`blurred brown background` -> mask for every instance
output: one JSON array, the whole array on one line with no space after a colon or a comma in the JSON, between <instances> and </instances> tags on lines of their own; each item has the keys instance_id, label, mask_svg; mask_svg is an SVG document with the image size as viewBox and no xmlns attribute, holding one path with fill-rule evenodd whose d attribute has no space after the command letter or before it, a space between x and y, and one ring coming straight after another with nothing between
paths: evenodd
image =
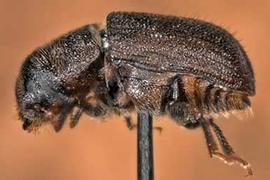
<instances>
[{"instance_id":1,"label":"blurred brown background","mask_svg":"<svg viewBox=\"0 0 270 180\"><path fill-rule=\"evenodd\" d=\"M0 130L0 180L26 180L47 179L60 180L64 179L121 180L136 180L136 131L129 131L122 120L115 117L104 122L99 122L84 116L77 127L71 130L66 127L58 134L46 129L37 135L29 134L21 130L21 124L17 119L14 92L14 84L19 68L25 57L35 48L65 32L85 24L97 22L102 23L109 12L118 10L125 11L141 11L181 16L198 17L223 26L235 35L242 43L250 56L256 75L257 95L251 99L254 111L254 117L247 121L239 121L235 117L217 120L224 132L237 152L252 164L256 175L250 179L262 180L270 178L270 97L269 92L270 88L269 61L270 55L269 51L270 43L270 1L264 0L207 0L203 1L189 0L121 0L98 0L94 1L86 0L0 0L0 111L1 115ZM157 180L172 180L179 179L192 180L203 179L212 180L217 179L244 180L246 172L237 166L232 167L224 165L221 161L209 158L202 130L189 131L177 126L172 122L166 119L162 119L155 124L164 127L163 134L154 133L155 176Z\"/></svg>"}]
</instances>

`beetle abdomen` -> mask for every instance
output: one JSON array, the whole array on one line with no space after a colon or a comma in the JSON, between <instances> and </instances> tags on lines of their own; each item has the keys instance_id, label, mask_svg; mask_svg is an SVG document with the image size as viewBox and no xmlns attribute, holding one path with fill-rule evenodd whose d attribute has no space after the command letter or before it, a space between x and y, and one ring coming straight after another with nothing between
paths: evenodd
<instances>
[{"instance_id":1,"label":"beetle abdomen","mask_svg":"<svg viewBox=\"0 0 270 180\"><path fill-rule=\"evenodd\" d=\"M243 93L239 91L231 91L225 88L222 88L209 83L207 81L190 76L183 76L182 79L184 92L188 103L199 113L203 113L205 115L210 113L214 113L227 112L235 110L243 110L250 106L250 102L248 98L247 94Z\"/></svg>"},{"instance_id":2,"label":"beetle abdomen","mask_svg":"<svg viewBox=\"0 0 270 180\"><path fill-rule=\"evenodd\" d=\"M229 33L222 28L206 22L189 18L166 16L143 13L136 13L116 12L108 15L106 33L108 37L108 41L110 53L109 54L112 60L119 60L123 63L131 64L136 67L158 72L173 72L180 74L194 75L211 83L228 89L240 91L249 95L255 95L255 89L253 71L246 53L236 39Z\"/></svg>"}]
</instances>

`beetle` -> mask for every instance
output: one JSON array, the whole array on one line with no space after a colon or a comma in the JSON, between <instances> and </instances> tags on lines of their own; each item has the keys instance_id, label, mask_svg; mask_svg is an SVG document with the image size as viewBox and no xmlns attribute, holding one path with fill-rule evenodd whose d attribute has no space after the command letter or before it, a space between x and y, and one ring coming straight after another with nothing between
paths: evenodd
<instances>
[{"instance_id":1,"label":"beetle","mask_svg":"<svg viewBox=\"0 0 270 180\"><path fill-rule=\"evenodd\" d=\"M252 172L250 164L236 155L233 149L229 144L218 125L214 121L214 115L219 115L228 112L245 110L251 107L249 97L255 95L255 82L254 75L250 61L242 46L231 34L224 29L211 23L196 19L190 18L131 12L112 12L107 17L104 30L95 24L86 25L63 35L44 46L38 48L28 56L22 66L16 84L16 93L19 116L23 123L23 129L30 132L45 124L52 124L56 132L60 131L66 119L70 116L70 126L74 127L78 122L83 112L93 117L105 117L112 113L116 113L124 116L131 130L134 126L131 121L130 112L146 110L155 116L167 115L179 125L189 129L202 128L205 136L210 156L218 158L229 164L237 163L247 170L250 176ZM221 147L220 151L217 142Z\"/></svg>"}]
</instances>

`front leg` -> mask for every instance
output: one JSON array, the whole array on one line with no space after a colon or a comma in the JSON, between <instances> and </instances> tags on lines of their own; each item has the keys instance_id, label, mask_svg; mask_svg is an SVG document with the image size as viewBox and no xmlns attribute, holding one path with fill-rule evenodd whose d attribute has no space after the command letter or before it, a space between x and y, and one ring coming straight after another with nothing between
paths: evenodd
<instances>
[{"instance_id":1,"label":"front leg","mask_svg":"<svg viewBox=\"0 0 270 180\"><path fill-rule=\"evenodd\" d=\"M74 107L73 111L70 118L70 127L73 128L77 125L82 114L85 113L90 116L93 117L102 117L106 115L107 111L106 109L99 105L95 105L95 106L87 102L83 102L78 105L78 107Z\"/></svg>"},{"instance_id":2,"label":"front leg","mask_svg":"<svg viewBox=\"0 0 270 180\"><path fill-rule=\"evenodd\" d=\"M83 112L84 111L80 108L74 107L74 108L71 115L70 120L70 125L69 123L70 128L74 128L78 123L81 116Z\"/></svg>"}]
</instances>

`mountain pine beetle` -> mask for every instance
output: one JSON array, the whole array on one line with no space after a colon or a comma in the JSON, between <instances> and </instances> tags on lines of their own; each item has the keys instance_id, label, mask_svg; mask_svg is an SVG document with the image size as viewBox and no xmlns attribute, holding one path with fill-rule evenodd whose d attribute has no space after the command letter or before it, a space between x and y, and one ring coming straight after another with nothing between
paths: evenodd
<instances>
[{"instance_id":1,"label":"mountain pine beetle","mask_svg":"<svg viewBox=\"0 0 270 180\"><path fill-rule=\"evenodd\" d=\"M213 115L238 110L244 110L250 107L249 96L255 95L255 83L253 71L249 60L243 48L232 35L222 28L207 22L190 18L159 15L144 13L114 12L107 15L106 26L103 30L94 24L84 26L68 33L37 49L27 57L22 66L16 85L16 93L19 117L23 122L23 129L30 131L37 129L44 124L51 123L56 132L60 130L69 115L71 120L70 126L74 127L83 113L96 117L104 117L111 113L117 113L124 116L130 128L132 128L131 119L129 113L133 111L146 110L156 116L169 115L176 123L189 129L199 127L203 129L211 158L216 157L229 164L237 163L247 170L250 176L252 172L250 164L237 156L223 134L220 128L214 123ZM220 151L217 142L220 144Z\"/></svg>"}]
</instances>

